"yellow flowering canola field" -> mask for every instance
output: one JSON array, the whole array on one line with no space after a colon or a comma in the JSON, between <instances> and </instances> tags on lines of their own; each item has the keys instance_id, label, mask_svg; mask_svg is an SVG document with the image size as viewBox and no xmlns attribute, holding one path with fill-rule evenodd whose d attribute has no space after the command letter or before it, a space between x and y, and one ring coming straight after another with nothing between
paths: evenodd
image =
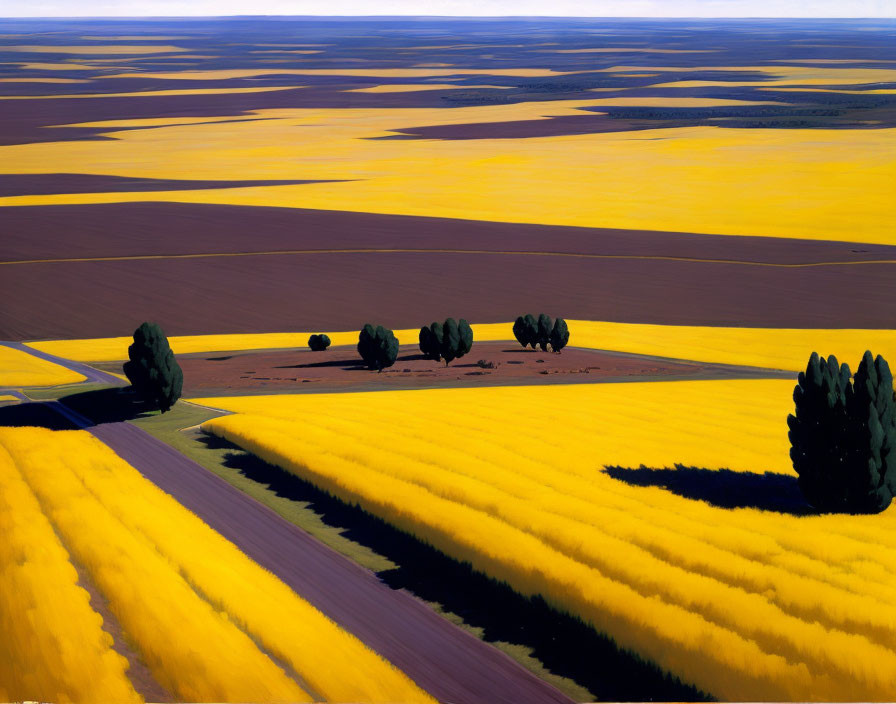
<instances>
[{"instance_id":1,"label":"yellow flowering canola field","mask_svg":"<svg viewBox=\"0 0 896 704\"><path fill-rule=\"evenodd\" d=\"M0 701L35 699L46 701L85 701L136 702L141 700L126 677L127 661L112 650L112 638L102 627L102 618L90 607L88 593L79 586L76 572L63 546L7 451L0 445L0 578L0 633Z\"/></svg>"},{"instance_id":2,"label":"yellow flowering canola field","mask_svg":"<svg viewBox=\"0 0 896 704\"><path fill-rule=\"evenodd\" d=\"M0 198L0 206L158 201L303 208L545 224L719 234L772 236L894 244L892 222L896 213L891 184L896 180L895 129L730 129L706 126L509 139L377 139L418 127L480 123L496 123L590 114L606 105L662 105L670 100L659 87L656 95L637 99L569 100L445 108L336 108L264 109L233 117L234 121L121 130L111 122L105 139L0 146L0 160L9 174L61 172L167 179L302 179L328 182L242 188L11 196ZM789 86L814 80L846 86L865 80L893 80L868 69L811 69L811 76L782 66L766 69L791 77ZM145 78L209 79L256 75L261 69L136 75ZM454 69L355 69L357 75L437 77L458 72ZM524 69L505 69L501 75Z\"/></svg>"},{"instance_id":3,"label":"yellow flowering canola field","mask_svg":"<svg viewBox=\"0 0 896 704\"><path fill-rule=\"evenodd\" d=\"M867 348L890 359L896 357L896 330L739 328L727 327L658 325L576 320L568 320L571 346L691 360L799 371L804 369L810 352L815 350L824 355L833 354L854 368ZM171 336L169 340L175 354L266 349L306 348L310 332ZM29 343L32 348L68 359L85 362L106 362L126 359L131 337L46 341ZM513 341L512 322L472 325L475 341ZM358 331L327 332L333 346L357 345ZM418 329L395 329L395 335L402 344L418 344Z\"/></svg>"},{"instance_id":4,"label":"yellow flowering canola field","mask_svg":"<svg viewBox=\"0 0 896 704\"><path fill-rule=\"evenodd\" d=\"M128 639L159 683L181 701L433 701L407 677L330 620L132 468L85 430L57 432L36 428L2 428L0 436L0 525L12 524L0 547L3 587L0 591L0 614L5 632L14 634L13 643L34 641L34 647L10 660L18 675L47 685L46 699L65 701L132 701L138 699L123 673L122 658L108 651L112 639L100 629L101 618L90 610L85 593L77 586L66 548L105 597ZM0 700L37 696L29 682L3 670L6 660L0 658Z\"/></svg>"},{"instance_id":5,"label":"yellow flowering canola field","mask_svg":"<svg viewBox=\"0 0 896 704\"><path fill-rule=\"evenodd\" d=\"M51 362L39 358L26 352L5 346L0 345L0 387L19 386L47 386L80 382L86 378L81 374Z\"/></svg>"},{"instance_id":6,"label":"yellow flowering canola field","mask_svg":"<svg viewBox=\"0 0 896 704\"><path fill-rule=\"evenodd\" d=\"M541 595L554 607L580 617L621 645L722 700L891 700L896 669L896 525L893 511L877 516L798 516L748 509L726 510L658 488L633 486L602 473L604 465L666 467L678 463L705 468L757 472L790 472L785 417L792 408L792 381L742 380L460 389L204 399L198 401L237 413L206 422L203 427L383 519L525 595Z\"/></svg>"}]
</instances>

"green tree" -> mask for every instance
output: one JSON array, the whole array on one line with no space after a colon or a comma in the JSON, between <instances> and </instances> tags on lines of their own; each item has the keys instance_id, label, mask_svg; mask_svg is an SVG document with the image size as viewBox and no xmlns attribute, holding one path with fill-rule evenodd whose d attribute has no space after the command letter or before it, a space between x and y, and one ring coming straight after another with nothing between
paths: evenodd
<instances>
[{"instance_id":1,"label":"green tree","mask_svg":"<svg viewBox=\"0 0 896 704\"><path fill-rule=\"evenodd\" d=\"M552 319L547 315L543 313L540 314L537 322L536 341L542 351L547 351L548 346L553 325Z\"/></svg>"},{"instance_id":2,"label":"green tree","mask_svg":"<svg viewBox=\"0 0 896 704\"><path fill-rule=\"evenodd\" d=\"M452 318L447 318L442 327L443 332L440 347L441 357L445 362L446 366L457 357L457 354L460 347L460 334L457 321Z\"/></svg>"},{"instance_id":3,"label":"green tree","mask_svg":"<svg viewBox=\"0 0 896 704\"><path fill-rule=\"evenodd\" d=\"M308 340L308 346L313 351L324 351L331 345L331 341L327 334L312 334Z\"/></svg>"},{"instance_id":4,"label":"green tree","mask_svg":"<svg viewBox=\"0 0 896 704\"><path fill-rule=\"evenodd\" d=\"M873 357L870 351L866 351L854 377L854 390L850 412L853 421L858 483L853 489L857 505L864 505L868 512L878 512L887 508L896 492L896 395L893 384L893 377L888 364L882 356Z\"/></svg>"},{"instance_id":5,"label":"green tree","mask_svg":"<svg viewBox=\"0 0 896 704\"><path fill-rule=\"evenodd\" d=\"M458 323L458 327L460 338L460 344L458 348L458 352L456 356L459 358L464 356L471 351L474 339L473 331L468 321L464 319L460 319Z\"/></svg>"},{"instance_id":6,"label":"green tree","mask_svg":"<svg viewBox=\"0 0 896 704\"><path fill-rule=\"evenodd\" d=\"M439 361L441 357L440 345L441 346L440 334L441 327L438 323L434 322L429 326L425 326L421 327L419 335L419 344L420 350L426 359L435 361Z\"/></svg>"},{"instance_id":7,"label":"green tree","mask_svg":"<svg viewBox=\"0 0 896 704\"><path fill-rule=\"evenodd\" d=\"M359 340L357 349L364 362L369 369L375 369L379 371L394 364L397 358L399 343L392 331L381 326L374 327L367 323L359 333Z\"/></svg>"},{"instance_id":8,"label":"green tree","mask_svg":"<svg viewBox=\"0 0 896 704\"><path fill-rule=\"evenodd\" d=\"M554 322L550 335L550 344L553 351L559 354L563 348L567 345L569 338L569 331L565 320L561 318L557 318Z\"/></svg>"},{"instance_id":9,"label":"green tree","mask_svg":"<svg viewBox=\"0 0 896 704\"><path fill-rule=\"evenodd\" d=\"M878 512L890 505L896 487L896 408L892 376L885 360L866 352L852 383L848 364L840 365L834 355L824 359L812 353L805 372L800 372L794 392L795 414L788 416L790 454L801 491L809 504L821 511L831 512L868 513Z\"/></svg>"},{"instance_id":10,"label":"green tree","mask_svg":"<svg viewBox=\"0 0 896 704\"><path fill-rule=\"evenodd\" d=\"M133 342L128 349L129 361L123 365L123 370L136 393L151 407L160 409L163 413L168 411L181 396L183 381L182 369L176 360L162 329L155 323L144 322L134 331Z\"/></svg>"},{"instance_id":11,"label":"green tree","mask_svg":"<svg viewBox=\"0 0 896 704\"><path fill-rule=\"evenodd\" d=\"M442 323L434 322L428 327L421 328L419 336L420 342L420 350L426 358L435 361L445 360L446 366L453 360L463 357L471 350L473 343L473 332L471 327L465 319L456 322L453 318L448 318Z\"/></svg>"},{"instance_id":12,"label":"green tree","mask_svg":"<svg viewBox=\"0 0 896 704\"><path fill-rule=\"evenodd\" d=\"M513 327L513 332L515 337L522 347L530 346L535 349L537 342L538 327L535 318L530 314L518 316Z\"/></svg>"}]
</instances>

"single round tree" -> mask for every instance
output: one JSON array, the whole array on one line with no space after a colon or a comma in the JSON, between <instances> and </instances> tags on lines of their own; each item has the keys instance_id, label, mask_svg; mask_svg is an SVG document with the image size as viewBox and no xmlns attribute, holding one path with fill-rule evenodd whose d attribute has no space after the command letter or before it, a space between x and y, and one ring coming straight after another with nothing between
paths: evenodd
<instances>
[{"instance_id":1,"label":"single round tree","mask_svg":"<svg viewBox=\"0 0 896 704\"><path fill-rule=\"evenodd\" d=\"M813 353L804 372L800 372L794 392L795 414L788 416L790 454L801 491L809 504L823 512L874 513L884 510L891 503L896 487L896 409L892 376L885 360L866 351L852 383L848 364L840 365L834 355L824 359Z\"/></svg>"},{"instance_id":2,"label":"single round tree","mask_svg":"<svg viewBox=\"0 0 896 704\"><path fill-rule=\"evenodd\" d=\"M331 345L331 341L327 334L312 334L308 340L308 346L313 351L324 351Z\"/></svg>"},{"instance_id":3,"label":"single round tree","mask_svg":"<svg viewBox=\"0 0 896 704\"><path fill-rule=\"evenodd\" d=\"M136 393L151 407L160 409L163 413L168 411L182 395L183 373L170 348L167 338L160 327L154 323L144 322L133 334L134 341L128 348L129 361L123 365L123 370Z\"/></svg>"},{"instance_id":4,"label":"single round tree","mask_svg":"<svg viewBox=\"0 0 896 704\"><path fill-rule=\"evenodd\" d=\"M550 344L553 351L559 354L563 348L567 345L569 338L569 332L566 321L561 318L557 318L554 322L550 335Z\"/></svg>"},{"instance_id":5,"label":"single round tree","mask_svg":"<svg viewBox=\"0 0 896 704\"><path fill-rule=\"evenodd\" d=\"M397 358L399 343L392 331L381 326L374 327L367 323L359 333L358 351L364 362L369 369L375 369L379 371L394 364Z\"/></svg>"}]
</instances>

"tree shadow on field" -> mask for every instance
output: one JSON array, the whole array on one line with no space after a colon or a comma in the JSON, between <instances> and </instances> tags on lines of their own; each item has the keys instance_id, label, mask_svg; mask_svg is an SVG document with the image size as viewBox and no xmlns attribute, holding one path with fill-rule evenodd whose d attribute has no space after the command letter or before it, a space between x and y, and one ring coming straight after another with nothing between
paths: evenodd
<instances>
[{"instance_id":1,"label":"tree shadow on field","mask_svg":"<svg viewBox=\"0 0 896 704\"><path fill-rule=\"evenodd\" d=\"M226 455L224 464L252 480L265 485L279 497L304 502L328 525L343 529L343 536L374 551L396 564L396 568L378 572L377 576L393 589L405 589L427 602L435 602L445 611L459 616L470 627L481 630L486 642L503 642L530 649L532 655L554 674L573 680L599 700L620 701L712 701L707 695L669 675L633 654L619 649L612 639L602 636L580 620L552 609L543 599L522 597L505 585L474 571L469 564L457 562L357 507L344 503L296 476L266 462L217 437L205 436L200 440L210 448L233 450Z\"/></svg>"},{"instance_id":2,"label":"tree shadow on field","mask_svg":"<svg viewBox=\"0 0 896 704\"><path fill-rule=\"evenodd\" d=\"M60 398L59 402L89 420L96 425L130 420L145 417L153 411L137 398L131 387L112 387L71 394Z\"/></svg>"},{"instance_id":3,"label":"tree shadow on field","mask_svg":"<svg viewBox=\"0 0 896 704\"><path fill-rule=\"evenodd\" d=\"M37 402L25 402L1 407L0 409L0 427L39 427L51 430L68 430L77 429L76 425L59 413L54 410L48 404Z\"/></svg>"},{"instance_id":4,"label":"tree shadow on field","mask_svg":"<svg viewBox=\"0 0 896 704\"><path fill-rule=\"evenodd\" d=\"M345 371L356 370L370 371L361 358L356 356L349 359L342 359L328 360L317 362L301 364L277 366L273 368L280 369L300 369L315 368L342 367ZM421 354L410 354L397 357L395 363L396 365L401 362L416 361L427 359Z\"/></svg>"},{"instance_id":5,"label":"tree shadow on field","mask_svg":"<svg viewBox=\"0 0 896 704\"><path fill-rule=\"evenodd\" d=\"M798 485L797 477L769 472L764 473L736 472L726 469L715 470L678 465L673 468L651 468L643 465L638 468L627 468L616 466L607 466L603 471L613 478L635 486L653 486L662 488L685 498L703 501L717 507L729 509L749 508L795 515L810 515L818 513L804 499Z\"/></svg>"}]
</instances>

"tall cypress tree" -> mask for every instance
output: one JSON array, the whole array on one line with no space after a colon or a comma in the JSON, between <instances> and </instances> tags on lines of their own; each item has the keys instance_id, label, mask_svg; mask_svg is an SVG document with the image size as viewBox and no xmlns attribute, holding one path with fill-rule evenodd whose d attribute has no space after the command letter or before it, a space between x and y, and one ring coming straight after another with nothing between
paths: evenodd
<instances>
[{"instance_id":1,"label":"tall cypress tree","mask_svg":"<svg viewBox=\"0 0 896 704\"><path fill-rule=\"evenodd\" d=\"M856 505L865 507L867 512L878 512L888 507L896 491L896 396L893 389L893 377L885 359L878 355L875 359L870 351L866 351L854 377L854 391L850 411L854 427L853 436L856 466L860 469L855 475L857 480L852 489Z\"/></svg>"},{"instance_id":2,"label":"tall cypress tree","mask_svg":"<svg viewBox=\"0 0 896 704\"><path fill-rule=\"evenodd\" d=\"M896 446L896 403L894 399L893 380L886 362L879 356L876 361L867 351L852 383L848 365L839 365L834 355L825 360L813 353L804 373L800 373L794 390L795 414L788 417L790 453L802 493L810 504L821 511L840 511L854 513L878 512L889 506L896 488L896 455L891 453Z\"/></svg>"},{"instance_id":3,"label":"tall cypress tree","mask_svg":"<svg viewBox=\"0 0 896 704\"><path fill-rule=\"evenodd\" d=\"M163 413L168 411L180 397L182 392L183 376L182 370L176 360L162 329L155 323L144 322L135 331L133 335L134 342L128 348L129 361L123 365L123 370L135 391L152 407L160 409Z\"/></svg>"}]
</instances>

